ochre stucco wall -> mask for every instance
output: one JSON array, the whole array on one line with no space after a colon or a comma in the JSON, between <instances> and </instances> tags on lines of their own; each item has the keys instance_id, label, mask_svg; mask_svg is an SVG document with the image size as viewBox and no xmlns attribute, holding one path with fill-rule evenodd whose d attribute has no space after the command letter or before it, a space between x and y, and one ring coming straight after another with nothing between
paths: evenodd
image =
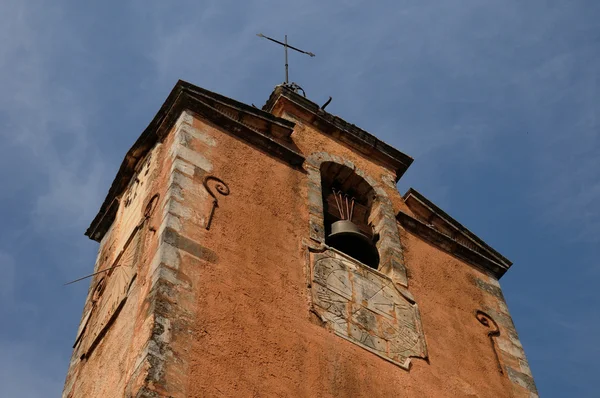
<instances>
[{"instance_id":1,"label":"ochre stucco wall","mask_svg":"<svg viewBox=\"0 0 600 398\"><path fill-rule=\"evenodd\" d=\"M306 176L301 170L296 170L234 137L196 119L195 126L217 141L210 158L214 173L231 187L231 195L219 199L219 205L210 231L186 230L187 234L218 255L216 262L193 270L200 284L196 290L196 304L199 310L194 326L197 339L190 348L191 358L189 381L190 396L333 396L337 397L378 396L509 396L510 385L498 372L495 357L484 327L475 319L474 312L482 306L483 294L471 281L471 277L488 278L472 267L407 234L402 234L410 277L409 288L419 304L430 355L430 362L414 359L412 369L408 372L327 331L309 313L303 241L308 235ZM325 151L349 160L378 180L392 172L307 126L298 124L293 135L294 141L305 155L318 151ZM385 187L397 210L408 211L396 189Z\"/></svg>"},{"instance_id":2,"label":"ochre stucco wall","mask_svg":"<svg viewBox=\"0 0 600 398\"><path fill-rule=\"evenodd\" d=\"M309 229L306 173L300 168L295 168L208 122L188 115L186 131L179 125L154 149L159 165L148 194L161 193L160 205L149 223L144 254L138 266L138 278L125 307L89 360L79 363L75 354L66 384L71 382L70 397L120 396L227 397L454 397L459 396L490 397L529 396L498 371L497 361L486 330L475 318L475 310L492 307L501 310L503 304L481 290L474 281L481 280L492 283L491 277L399 228L409 280L408 290L414 295L420 311L429 354L428 360L413 359L409 372L329 332L310 311L306 269L306 258ZM350 161L381 184L393 204L394 210L412 214L393 185L394 173L289 114L290 108L280 114L297 122L292 139L304 156L323 151ZM223 179L231 191L227 197L219 195L210 230L204 228L213 202L201 183L207 174ZM153 259L164 245L174 249L173 264Z\"/></svg>"},{"instance_id":3,"label":"ochre stucco wall","mask_svg":"<svg viewBox=\"0 0 600 398\"><path fill-rule=\"evenodd\" d=\"M124 396L134 371L139 353L143 351L148 339L152 326L146 303L146 299L149 293L149 266L157 248L156 232L149 229L156 227L160 218L157 210L139 232L140 238L136 269L137 275L124 305L100 342L86 359L81 356L88 351L89 344L90 323L83 333L83 337L74 349L65 386L63 397L117 397ZM98 258L94 268L94 272L110 267L127 240L131 232L143 217L144 208L153 195L160 192L168 175L168 170L164 171L158 165L162 164L165 158L160 143L147 155L148 166L132 179L131 186L121 201L115 221L100 243ZM84 309L84 316L92 307L92 297L95 286L105 274L101 273L91 279L89 292ZM125 208L125 198L131 192L131 204Z\"/></svg>"}]
</instances>

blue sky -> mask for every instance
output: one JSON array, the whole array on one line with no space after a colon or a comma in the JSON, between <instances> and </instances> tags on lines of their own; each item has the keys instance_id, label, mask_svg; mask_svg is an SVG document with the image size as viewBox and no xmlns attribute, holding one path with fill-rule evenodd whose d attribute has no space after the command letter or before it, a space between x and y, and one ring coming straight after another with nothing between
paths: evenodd
<instances>
[{"instance_id":1,"label":"blue sky","mask_svg":"<svg viewBox=\"0 0 600 398\"><path fill-rule=\"evenodd\" d=\"M290 54L290 75L317 104L334 97L327 110L362 127L416 159L399 185L401 192L413 186L515 263L501 282L542 397L597 396L600 323L598 289L600 244L600 1L437 0L349 1L191 1L187 2L133 1L105 2L4 0L0 6L0 208L3 223L0 239L0 396L52 397L60 394L88 283L62 287L62 283L92 271L97 245L82 234L96 213L127 150L145 128L178 78L260 107L284 77L282 49L254 35L259 32L280 38L287 33L291 44L316 53L316 58Z\"/></svg>"}]
</instances>

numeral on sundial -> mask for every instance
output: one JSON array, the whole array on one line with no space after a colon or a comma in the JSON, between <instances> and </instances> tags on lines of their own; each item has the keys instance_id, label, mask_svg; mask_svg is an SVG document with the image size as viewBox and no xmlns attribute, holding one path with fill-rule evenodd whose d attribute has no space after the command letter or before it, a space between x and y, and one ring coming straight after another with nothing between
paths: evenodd
<instances>
[{"instance_id":1,"label":"numeral on sundial","mask_svg":"<svg viewBox=\"0 0 600 398\"><path fill-rule=\"evenodd\" d=\"M325 285L326 283L327 278L331 272L332 269L329 267L318 267L317 269L316 267L314 274L314 281L322 284Z\"/></svg>"},{"instance_id":2,"label":"numeral on sundial","mask_svg":"<svg viewBox=\"0 0 600 398\"><path fill-rule=\"evenodd\" d=\"M326 291L321 291L317 293L317 296L320 302L331 305L337 303L344 303L347 301L340 298L334 297L333 298L331 294L329 291L325 290Z\"/></svg>"},{"instance_id":3,"label":"numeral on sundial","mask_svg":"<svg viewBox=\"0 0 600 398\"><path fill-rule=\"evenodd\" d=\"M347 321L345 315L340 311L331 311L331 308L328 313L325 314L325 318L329 321L335 323L339 327L344 327L347 323Z\"/></svg>"},{"instance_id":4,"label":"numeral on sundial","mask_svg":"<svg viewBox=\"0 0 600 398\"><path fill-rule=\"evenodd\" d=\"M337 322L340 320L346 321L347 314L346 313L346 303L344 302L339 302L335 303L332 303L327 310L333 317L332 319Z\"/></svg>"},{"instance_id":5,"label":"numeral on sundial","mask_svg":"<svg viewBox=\"0 0 600 398\"><path fill-rule=\"evenodd\" d=\"M374 347L373 337L368 333L364 331L363 331L361 336L359 340L360 342L361 343L368 346L372 348Z\"/></svg>"},{"instance_id":6,"label":"numeral on sundial","mask_svg":"<svg viewBox=\"0 0 600 398\"><path fill-rule=\"evenodd\" d=\"M395 304L393 303L387 302L370 302L371 305L382 308L383 309L389 310L390 308L394 308Z\"/></svg>"},{"instance_id":7,"label":"numeral on sundial","mask_svg":"<svg viewBox=\"0 0 600 398\"><path fill-rule=\"evenodd\" d=\"M341 315L334 315L334 318L333 316L332 321L340 325L343 324L347 323L345 316Z\"/></svg>"}]
</instances>

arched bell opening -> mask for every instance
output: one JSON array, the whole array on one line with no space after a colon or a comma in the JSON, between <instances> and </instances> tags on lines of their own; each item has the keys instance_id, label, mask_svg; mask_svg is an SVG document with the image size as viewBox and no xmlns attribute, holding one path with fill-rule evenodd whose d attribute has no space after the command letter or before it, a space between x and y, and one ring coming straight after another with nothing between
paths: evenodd
<instances>
[{"instance_id":1,"label":"arched bell opening","mask_svg":"<svg viewBox=\"0 0 600 398\"><path fill-rule=\"evenodd\" d=\"M377 236L369 222L372 207L375 196L373 189L366 181L347 166L332 162L324 162L321 166L321 173L326 243L332 247L375 269L379 266L379 253L376 245Z\"/></svg>"}]
</instances>

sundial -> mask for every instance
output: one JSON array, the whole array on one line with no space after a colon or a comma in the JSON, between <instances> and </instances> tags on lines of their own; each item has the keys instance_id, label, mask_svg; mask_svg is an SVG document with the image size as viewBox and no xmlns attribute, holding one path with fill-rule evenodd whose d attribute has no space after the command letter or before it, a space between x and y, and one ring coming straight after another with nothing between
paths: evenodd
<instances>
[{"instance_id":1,"label":"sundial","mask_svg":"<svg viewBox=\"0 0 600 398\"><path fill-rule=\"evenodd\" d=\"M96 282L92 296L92 306L85 315L80 326L74 347L81 343L83 344L83 350L82 359L90 356L117 316L126 300L136 276L136 260L139 242L139 232L144 223L143 221L134 228L113 264L104 264L94 275L102 274L103 276Z\"/></svg>"},{"instance_id":2,"label":"sundial","mask_svg":"<svg viewBox=\"0 0 600 398\"><path fill-rule=\"evenodd\" d=\"M312 279L312 289L313 303L315 310L335 334L352 342L406 369L409 369L410 357L426 357L426 347L416 304L398 289L392 280L375 270L330 251L322 255L315 255Z\"/></svg>"}]
</instances>

